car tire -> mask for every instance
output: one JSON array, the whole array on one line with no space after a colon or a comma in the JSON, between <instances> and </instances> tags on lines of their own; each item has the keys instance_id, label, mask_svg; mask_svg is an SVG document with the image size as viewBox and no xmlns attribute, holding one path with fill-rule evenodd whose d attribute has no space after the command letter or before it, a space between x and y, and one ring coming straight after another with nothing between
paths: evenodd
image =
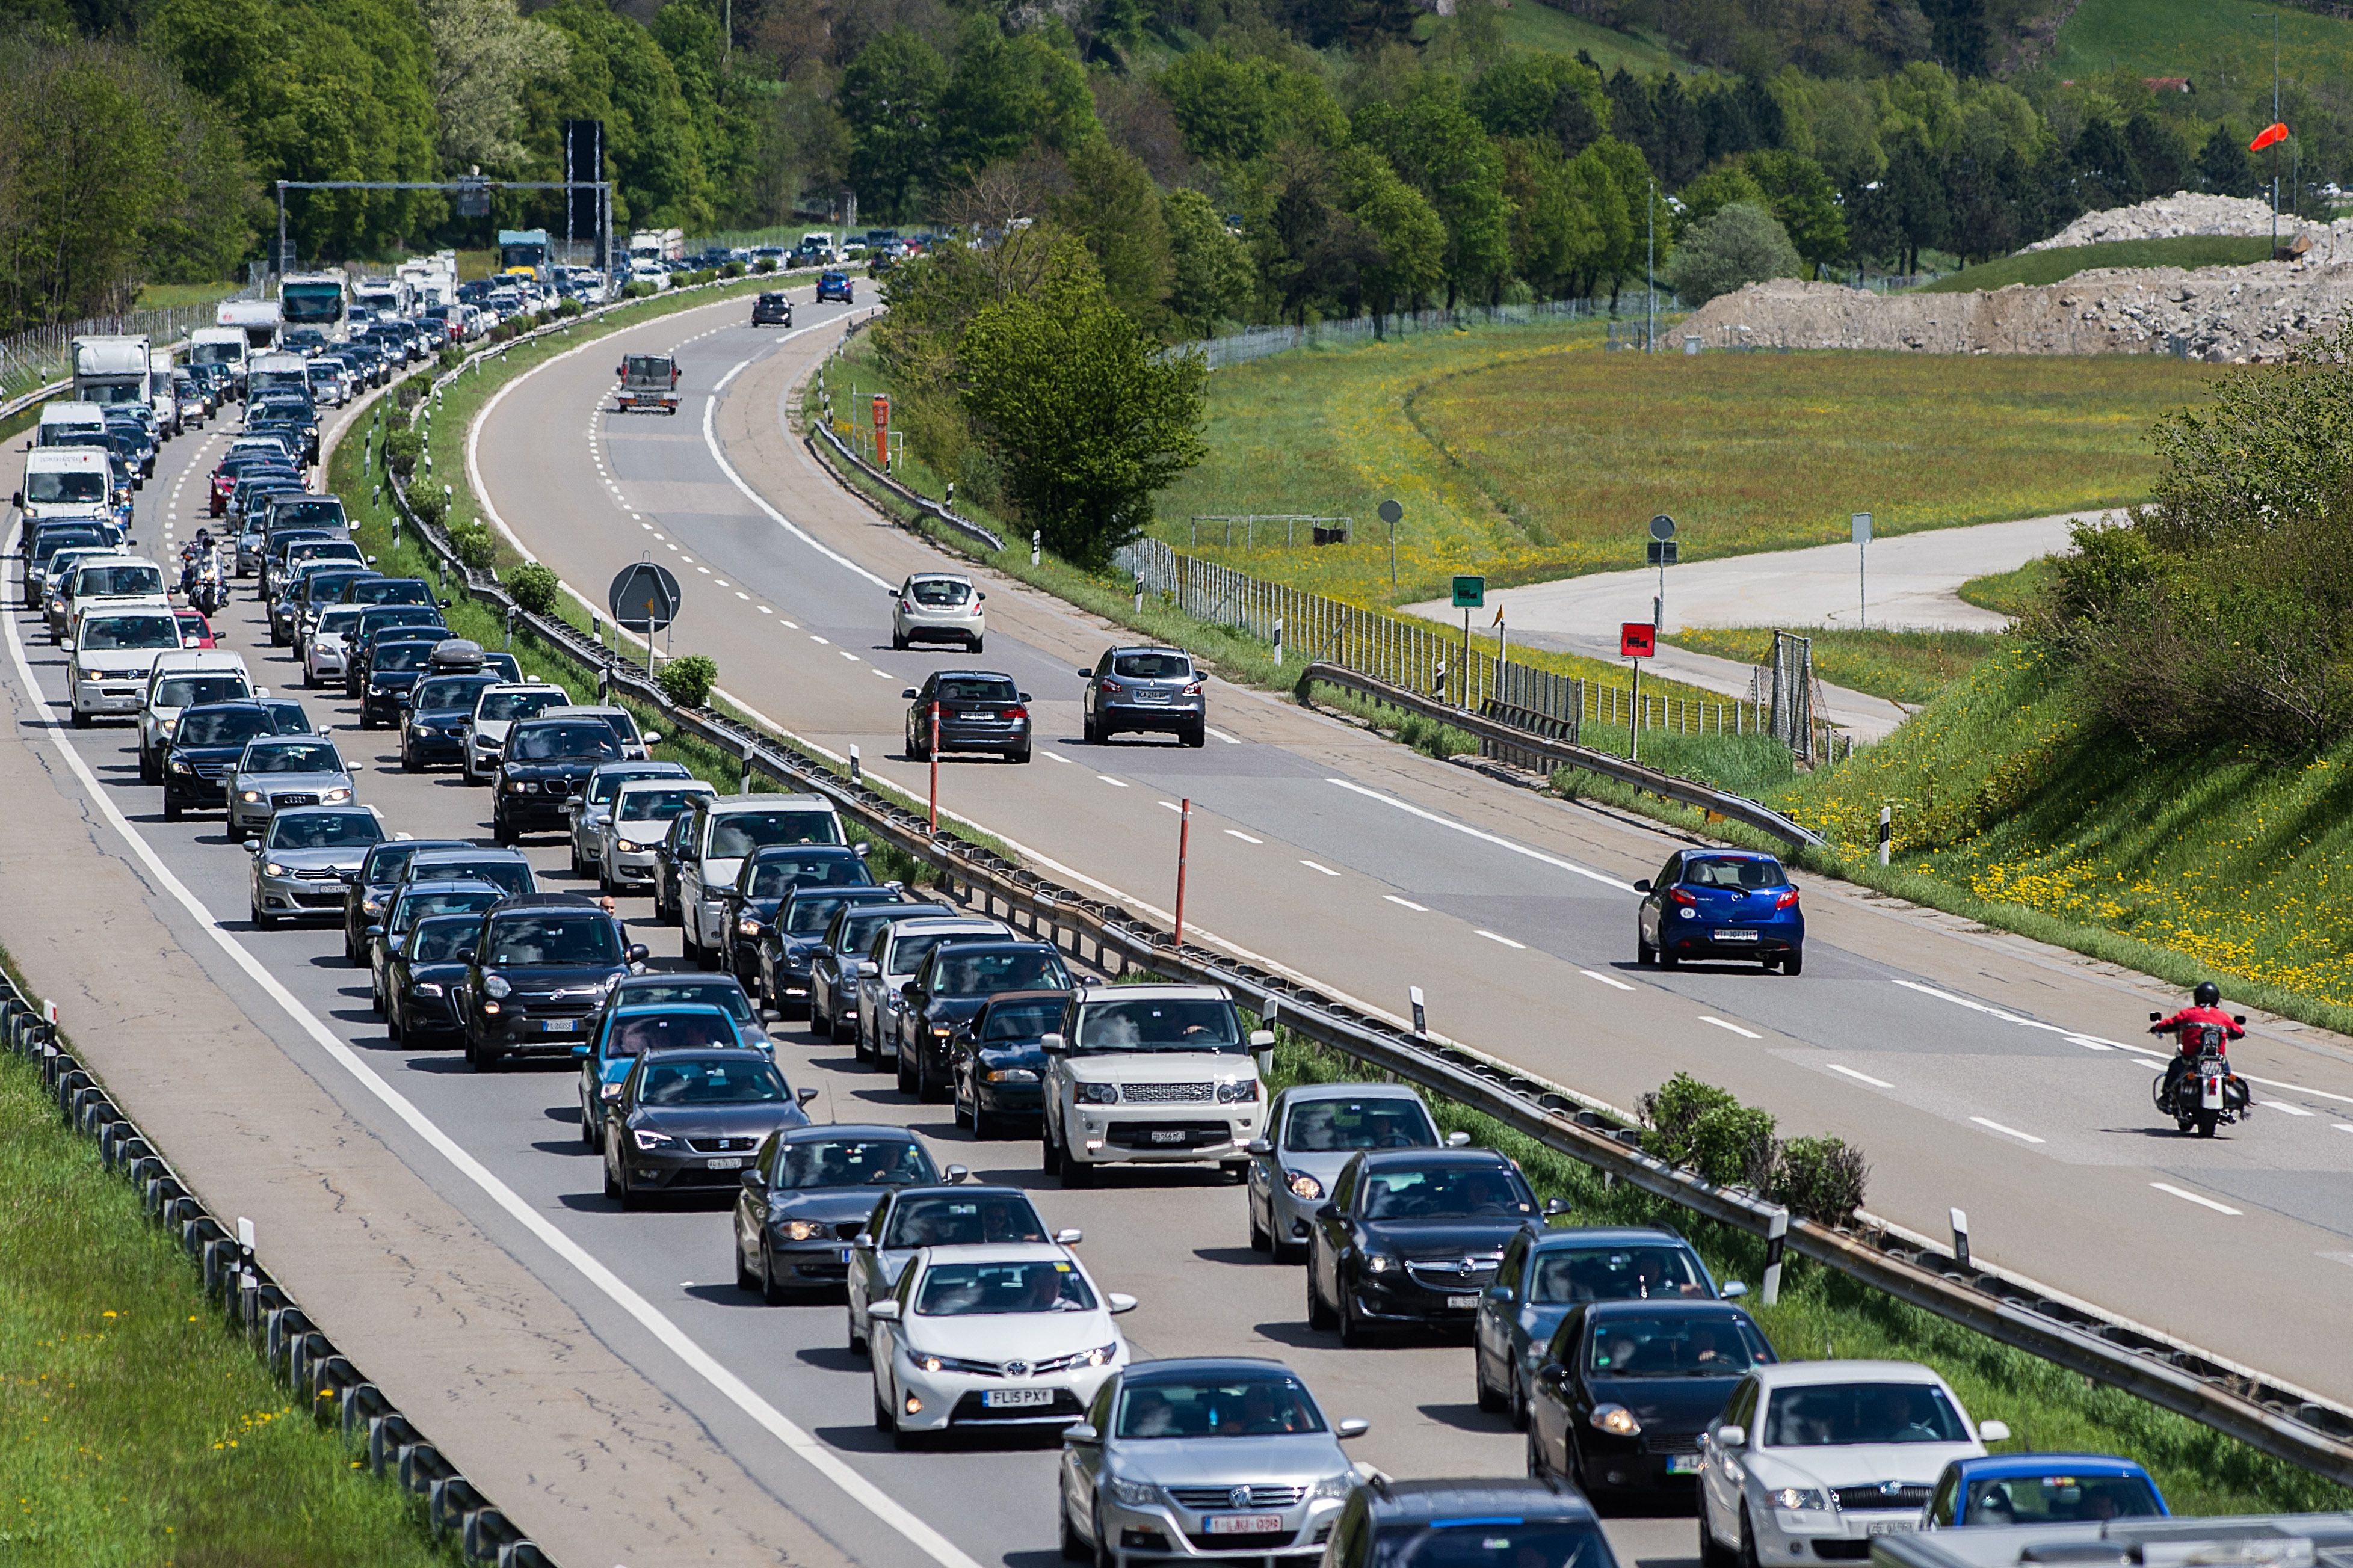
<instances>
[{"instance_id":1,"label":"car tire","mask_svg":"<svg viewBox=\"0 0 2353 1568\"><path fill-rule=\"evenodd\" d=\"M1078 1532L1069 1514L1067 1497L1061 1496L1058 1486L1058 1527L1060 1554L1066 1563L1084 1563L1092 1554L1088 1542Z\"/></svg>"},{"instance_id":2,"label":"car tire","mask_svg":"<svg viewBox=\"0 0 2353 1568\"><path fill-rule=\"evenodd\" d=\"M891 641L891 647L893 651L906 651L909 646L907 637L894 627Z\"/></svg>"},{"instance_id":3,"label":"car tire","mask_svg":"<svg viewBox=\"0 0 2353 1568\"><path fill-rule=\"evenodd\" d=\"M976 1100L972 1114L972 1126L976 1139L984 1142L1002 1140L1006 1136L1005 1126L998 1116L981 1108Z\"/></svg>"},{"instance_id":4,"label":"car tire","mask_svg":"<svg viewBox=\"0 0 2353 1568\"><path fill-rule=\"evenodd\" d=\"M1060 1147L1051 1121L1048 1118L1041 1131L1041 1168L1047 1175L1059 1177L1061 1170L1061 1159Z\"/></svg>"},{"instance_id":5,"label":"car tire","mask_svg":"<svg viewBox=\"0 0 2353 1568\"><path fill-rule=\"evenodd\" d=\"M162 804L162 812L164 819L167 822L175 822L181 820L184 809L166 793Z\"/></svg>"},{"instance_id":6,"label":"car tire","mask_svg":"<svg viewBox=\"0 0 2353 1568\"><path fill-rule=\"evenodd\" d=\"M1662 969L1672 969L1677 967L1679 961L1678 956L1671 948L1662 945L1656 951L1656 964Z\"/></svg>"},{"instance_id":7,"label":"car tire","mask_svg":"<svg viewBox=\"0 0 2353 1568\"><path fill-rule=\"evenodd\" d=\"M777 1306L788 1304L790 1293L776 1283L774 1273L773 1259L764 1242L760 1258L758 1282L761 1297L765 1304Z\"/></svg>"},{"instance_id":8,"label":"car tire","mask_svg":"<svg viewBox=\"0 0 2353 1568\"><path fill-rule=\"evenodd\" d=\"M869 1352L869 1345L866 1337L859 1333L852 1327L846 1329L846 1342L849 1352L858 1356L866 1356Z\"/></svg>"},{"instance_id":9,"label":"car tire","mask_svg":"<svg viewBox=\"0 0 2353 1568\"><path fill-rule=\"evenodd\" d=\"M1354 1349L1364 1348L1369 1342L1368 1326L1362 1320L1356 1310L1353 1291L1344 1290L1336 1311L1340 1342L1344 1348Z\"/></svg>"},{"instance_id":10,"label":"car tire","mask_svg":"<svg viewBox=\"0 0 2353 1568\"><path fill-rule=\"evenodd\" d=\"M249 906L250 923L257 930L274 930L279 922L277 917L267 914L259 906ZM375 999L375 1010L381 1015L383 1011L382 1000L380 996Z\"/></svg>"},{"instance_id":11,"label":"car tire","mask_svg":"<svg viewBox=\"0 0 2353 1568\"><path fill-rule=\"evenodd\" d=\"M746 1262L740 1237L738 1236L733 1247L735 1269L735 1282L738 1289L746 1293L757 1293L761 1283Z\"/></svg>"},{"instance_id":12,"label":"car tire","mask_svg":"<svg viewBox=\"0 0 2353 1568\"><path fill-rule=\"evenodd\" d=\"M1532 1420L1527 1392L1525 1383L1515 1370L1507 1397L1507 1415L1514 1429L1526 1430L1530 1428Z\"/></svg>"},{"instance_id":13,"label":"car tire","mask_svg":"<svg viewBox=\"0 0 2353 1568\"><path fill-rule=\"evenodd\" d=\"M1802 951L1793 950L1783 957L1781 963L1781 973L1788 977L1796 977L1801 974L1803 966Z\"/></svg>"},{"instance_id":14,"label":"car tire","mask_svg":"<svg viewBox=\"0 0 2353 1568\"><path fill-rule=\"evenodd\" d=\"M1740 1523L1738 1558L1740 1568L1760 1568L1752 1521L1748 1509L1744 1502Z\"/></svg>"},{"instance_id":15,"label":"car tire","mask_svg":"<svg viewBox=\"0 0 2353 1568\"><path fill-rule=\"evenodd\" d=\"M1008 762L1017 764L1027 764L1032 760L1032 750L1029 747L1025 746L1020 748L1009 751L1006 753Z\"/></svg>"},{"instance_id":16,"label":"car tire","mask_svg":"<svg viewBox=\"0 0 2353 1568\"><path fill-rule=\"evenodd\" d=\"M1507 1405L1507 1398L1487 1380L1484 1358L1474 1346L1473 1358L1474 1402L1480 1411L1492 1414L1503 1411ZM1536 1473L1532 1468L1530 1473L1532 1477Z\"/></svg>"},{"instance_id":17,"label":"car tire","mask_svg":"<svg viewBox=\"0 0 2353 1568\"><path fill-rule=\"evenodd\" d=\"M1287 1239L1279 1233L1271 1231L1271 1256L1275 1264L1297 1266L1306 1260L1309 1249L1307 1244Z\"/></svg>"},{"instance_id":18,"label":"car tire","mask_svg":"<svg viewBox=\"0 0 2353 1568\"><path fill-rule=\"evenodd\" d=\"M495 844L501 847L512 847L515 844L517 836L505 821L494 813L493 825L493 837Z\"/></svg>"},{"instance_id":19,"label":"car tire","mask_svg":"<svg viewBox=\"0 0 2353 1568\"><path fill-rule=\"evenodd\" d=\"M1698 1559L1702 1568L1735 1568L1738 1554L1716 1543L1709 1524L1707 1508L1703 1495L1696 1502L1695 1510L1698 1521Z\"/></svg>"},{"instance_id":20,"label":"car tire","mask_svg":"<svg viewBox=\"0 0 2353 1568\"><path fill-rule=\"evenodd\" d=\"M404 1039L406 1031L397 999L396 995L388 1004L385 1010L387 1037L396 1042Z\"/></svg>"},{"instance_id":21,"label":"car tire","mask_svg":"<svg viewBox=\"0 0 2353 1568\"><path fill-rule=\"evenodd\" d=\"M613 1162L608 1156L601 1161L603 1177L604 1195L609 1200L619 1202L624 1196L622 1186L616 1178Z\"/></svg>"},{"instance_id":22,"label":"car tire","mask_svg":"<svg viewBox=\"0 0 2353 1568\"><path fill-rule=\"evenodd\" d=\"M703 967L701 952L691 923L685 921L681 915L681 958L697 968Z\"/></svg>"},{"instance_id":23,"label":"car tire","mask_svg":"<svg viewBox=\"0 0 2353 1568\"><path fill-rule=\"evenodd\" d=\"M895 1433L896 1425L883 1398L878 1379L872 1383L871 1398L873 1425L878 1432Z\"/></svg>"},{"instance_id":24,"label":"car tire","mask_svg":"<svg viewBox=\"0 0 2353 1568\"><path fill-rule=\"evenodd\" d=\"M146 749L142 748L140 753L138 771L139 781L143 784L156 784L161 783L161 770L156 759L152 756Z\"/></svg>"},{"instance_id":25,"label":"car tire","mask_svg":"<svg viewBox=\"0 0 2353 1568\"><path fill-rule=\"evenodd\" d=\"M1064 1189L1076 1190L1091 1188L1095 1185L1096 1173L1092 1166L1081 1159L1073 1157L1066 1146L1060 1151L1059 1168L1060 1184Z\"/></svg>"},{"instance_id":26,"label":"car tire","mask_svg":"<svg viewBox=\"0 0 2353 1568\"><path fill-rule=\"evenodd\" d=\"M1333 1327L1336 1317L1324 1304L1316 1282L1312 1259L1305 1274L1306 1314L1308 1326L1314 1330L1327 1330Z\"/></svg>"},{"instance_id":27,"label":"car tire","mask_svg":"<svg viewBox=\"0 0 2353 1568\"><path fill-rule=\"evenodd\" d=\"M90 721L89 714L85 711L77 708L70 711L70 727L77 729L86 729L90 726Z\"/></svg>"},{"instance_id":28,"label":"car tire","mask_svg":"<svg viewBox=\"0 0 2353 1568\"><path fill-rule=\"evenodd\" d=\"M969 639L969 651L976 656L984 652L985 637L975 637Z\"/></svg>"},{"instance_id":29,"label":"car tire","mask_svg":"<svg viewBox=\"0 0 2353 1568\"><path fill-rule=\"evenodd\" d=\"M1103 743L1100 727L1092 716L1082 716L1082 742L1089 745L1095 745Z\"/></svg>"},{"instance_id":30,"label":"car tire","mask_svg":"<svg viewBox=\"0 0 2353 1568\"><path fill-rule=\"evenodd\" d=\"M1096 1568L1123 1568L1119 1554L1109 1543L1109 1537L1098 1506L1093 1515L1094 1540L1093 1559Z\"/></svg>"},{"instance_id":31,"label":"car tire","mask_svg":"<svg viewBox=\"0 0 2353 1568\"><path fill-rule=\"evenodd\" d=\"M1256 1204L1246 1197L1245 1205L1249 1246L1253 1252L1267 1253L1272 1250L1273 1237L1269 1228L1261 1223Z\"/></svg>"},{"instance_id":32,"label":"car tire","mask_svg":"<svg viewBox=\"0 0 2353 1568\"><path fill-rule=\"evenodd\" d=\"M1187 726L1180 733L1181 743L1187 747L1196 749L1204 747L1206 743L1206 721Z\"/></svg>"},{"instance_id":33,"label":"car tire","mask_svg":"<svg viewBox=\"0 0 2353 1568\"><path fill-rule=\"evenodd\" d=\"M584 1106L580 1120L580 1138L584 1150L592 1152L596 1152L599 1146L596 1124Z\"/></svg>"},{"instance_id":34,"label":"car tire","mask_svg":"<svg viewBox=\"0 0 2353 1568\"><path fill-rule=\"evenodd\" d=\"M1657 959L1656 950L1648 942L1641 938L1638 929L1637 944L1637 966L1647 967L1653 965Z\"/></svg>"},{"instance_id":35,"label":"car tire","mask_svg":"<svg viewBox=\"0 0 2353 1568\"><path fill-rule=\"evenodd\" d=\"M894 1075L899 1091L921 1100L923 1097L917 1064L911 1061L911 1055L902 1041L900 1048L895 1051Z\"/></svg>"}]
</instances>

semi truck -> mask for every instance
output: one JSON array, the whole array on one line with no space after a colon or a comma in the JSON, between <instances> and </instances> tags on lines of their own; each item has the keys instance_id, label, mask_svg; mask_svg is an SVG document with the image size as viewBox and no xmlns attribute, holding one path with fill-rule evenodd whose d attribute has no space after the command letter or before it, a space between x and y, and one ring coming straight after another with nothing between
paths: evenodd
<instances>
[{"instance_id":1,"label":"semi truck","mask_svg":"<svg viewBox=\"0 0 2353 1568\"><path fill-rule=\"evenodd\" d=\"M286 275L280 285L280 304L283 329L308 328L316 330L331 342L344 337L351 297L348 277L341 268L321 271Z\"/></svg>"},{"instance_id":2,"label":"semi truck","mask_svg":"<svg viewBox=\"0 0 2353 1568\"><path fill-rule=\"evenodd\" d=\"M639 261L674 262L681 260L684 255L683 232L676 227L661 230L638 231L631 236L628 247L629 259L634 263Z\"/></svg>"},{"instance_id":3,"label":"semi truck","mask_svg":"<svg viewBox=\"0 0 2353 1568\"><path fill-rule=\"evenodd\" d=\"M275 300L228 300L221 302L216 310L216 322L220 327L236 329L243 335L248 353L270 349L277 342L282 324L280 302Z\"/></svg>"},{"instance_id":4,"label":"semi truck","mask_svg":"<svg viewBox=\"0 0 2353 1568\"><path fill-rule=\"evenodd\" d=\"M196 329L191 332L186 362L190 366L221 364L228 366L233 395L242 395L249 345L245 331L235 325Z\"/></svg>"},{"instance_id":5,"label":"semi truck","mask_svg":"<svg viewBox=\"0 0 2353 1568\"><path fill-rule=\"evenodd\" d=\"M74 401L104 405L140 403L147 399L153 344L147 334L79 336L71 341Z\"/></svg>"},{"instance_id":6,"label":"semi truck","mask_svg":"<svg viewBox=\"0 0 2353 1568\"><path fill-rule=\"evenodd\" d=\"M500 229L497 241L501 274L526 277L536 283L548 281L553 246L549 232L543 228L522 230Z\"/></svg>"}]
</instances>

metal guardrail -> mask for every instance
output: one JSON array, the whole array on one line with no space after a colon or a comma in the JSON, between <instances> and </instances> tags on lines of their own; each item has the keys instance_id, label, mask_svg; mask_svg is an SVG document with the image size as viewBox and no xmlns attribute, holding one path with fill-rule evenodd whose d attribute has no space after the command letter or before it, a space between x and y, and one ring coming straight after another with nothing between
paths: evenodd
<instances>
[{"instance_id":1,"label":"metal guardrail","mask_svg":"<svg viewBox=\"0 0 2353 1568\"><path fill-rule=\"evenodd\" d=\"M1469 711L1329 663L1314 662L1303 668L1297 686L1303 696L1309 686L1319 683L1339 687L1368 700L1429 718L1510 750L1535 754L1557 766L1581 768L1650 793L1739 822L1798 846L1820 847L1827 843L1820 836L1761 804L1497 719Z\"/></svg>"},{"instance_id":2,"label":"metal guardrail","mask_svg":"<svg viewBox=\"0 0 2353 1568\"><path fill-rule=\"evenodd\" d=\"M0 421L11 418L28 408L46 401L72 387L70 377L43 384L0 404Z\"/></svg>"},{"instance_id":3,"label":"metal guardrail","mask_svg":"<svg viewBox=\"0 0 2353 1568\"><path fill-rule=\"evenodd\" d=\"M951 511L947 507L906 486L857 455L841 440L828 420L818 415L810 419L811 429L828 442L840 458L858 469L863 476L955 531L995 552L1005 549L1005 541L991 530Z\"/></svg>"},{"instance_id":4,"label":"metal guardrail","mask_svg":"<svg viewBox=\"0 0 2353 1568\"><path fill-rule=\"evenodd\" d=\"M492 574L464 569L441 531L420 522L396 483L395 504L469 593L606 677L610 688L661 715L670 732L696 737L783 788L821 795L866 834L934 868L942 892L1064 948L1111 974L1134 971L1223 986L1267 1022L1482 1113L1562 1154L1706 1217L1786 1247L1932 1313L2197 1421L2340 1484L2353 1485L2353 1409L2169 1337L2054 1295L2032 1281L1960 1260L1864 1213L1852 1231L1799 1219L1745 1188L1719 1185L1644 1152L1639 1134L1590 1100L1452 1041L1404 1030L1318 991L1310 984L1176 939L1166 930L1113 904L1069 889L981 846L930 831L922 815L790 748L794 742L711 710L681 708L636 668L565 621L521 610ZM1398 702L1476 733L1484 726L1516 746L1559 748L1567 765L1586 766L1712 809L1761 808L1583 748L1566 747L1399 691ZM1366 689L1365 679L1330 666L1311 665L1301 678Z\"/></svg>"}]
</instances>

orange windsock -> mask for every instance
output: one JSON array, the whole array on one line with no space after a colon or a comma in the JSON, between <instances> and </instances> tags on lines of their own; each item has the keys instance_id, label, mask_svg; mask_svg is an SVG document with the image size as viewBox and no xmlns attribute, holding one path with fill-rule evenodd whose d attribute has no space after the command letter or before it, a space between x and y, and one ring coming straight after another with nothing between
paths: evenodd
<instances>
[{"instance_id":1,"label":"orange windsock","mask_svg":"<svg viewBox=\"0 0 2353 1568\"><path fill-rule=\"evenodd\" d=\"M2257 152L2286 139L2291 133L2284 122L2275 121L2260 132L2250 144L2250 152Z\"/></svg>"}]
</instances>

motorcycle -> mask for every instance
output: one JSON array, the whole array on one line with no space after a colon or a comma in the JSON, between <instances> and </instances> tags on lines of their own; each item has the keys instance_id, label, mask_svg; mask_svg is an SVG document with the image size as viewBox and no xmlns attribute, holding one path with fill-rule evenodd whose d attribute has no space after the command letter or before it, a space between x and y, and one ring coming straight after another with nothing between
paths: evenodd
<instances>
[{"instance_id":1,"label":"motorcycle","mask_svg":"<svg viewBox=\"0 0 2353 1568\"><path fill-rule=\"evenodd\" d=\"M194 584L187 596L190 605L208 620L218 613L227 599L227 591L216 559L207 559L199 568Z\"/></svg>"},{"instance_id":2,"label":"motorcycle","mask_svg":"<svg viewBox=\"0 0 2353 1568\"><path fill-rule=\"evenodd\" d=\"M2186 1026L2181 1044L2190 1066L2167 1087L2169 1073L2152 1079L2152 1098L2159 1112L2173 1119L2179 1131L2211 1139L2219 1128L2242 1120L2252 1110L2251 1093L2245 1082L2228 1068L2223 1029L2211 1024ZM2151 1013L2151 1022L2162 1021L2163 1015ZM2243 1026L2243 1016L2234 1020Z\"/></svg>"}]
</instances>

